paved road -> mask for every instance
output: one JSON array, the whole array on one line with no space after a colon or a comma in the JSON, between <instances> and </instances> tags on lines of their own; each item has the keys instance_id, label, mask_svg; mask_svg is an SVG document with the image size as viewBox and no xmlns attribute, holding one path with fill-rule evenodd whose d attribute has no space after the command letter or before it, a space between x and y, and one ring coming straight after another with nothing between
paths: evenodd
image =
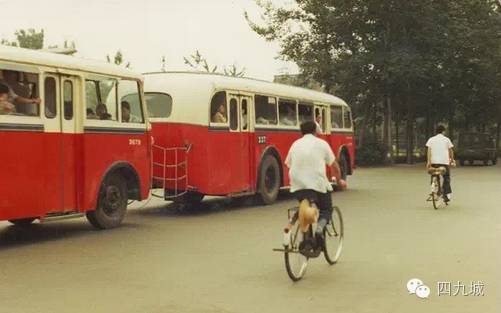
<instances>
[{"instance_id":1,"label":"paved road","mask_svg":"<svg viewBox=\"0 0 501 313\"><path fill-rule=\"evenodd\" d=\"M292 283L285 273L282 255L270 250L279 246L287 208L295 204L291 198L284 196L277 204L264 207L232 204L227 201L215 200L205 202L211 211L193 215L180 215L156 200L130 211L122 228L109 231L93 231L83 218L49 223L22 230L0 222L0 312L16 313L101 312L174 313L178 312L217 313L241 312L256 313L279 312L372 312L376 313L419 312L498 312L501 308L501 251L499 243L501 232L501 167L466 167L453 170L454 203L449 207L436 211L424 200L429 189L422 166L399 166L391 168L359 169L351 179L349 191L335 194L335 202L342 208L346 225L345 249L339 264L331 267L321 258L311 262L306 278L298 283ZM437 296L437 282L462 282L468 292L472 281L485 283L484 296ZM432 289L430 299L424 300L408 294L405 285L413 277L421 278Z\"/></svg>"}]
</instances>

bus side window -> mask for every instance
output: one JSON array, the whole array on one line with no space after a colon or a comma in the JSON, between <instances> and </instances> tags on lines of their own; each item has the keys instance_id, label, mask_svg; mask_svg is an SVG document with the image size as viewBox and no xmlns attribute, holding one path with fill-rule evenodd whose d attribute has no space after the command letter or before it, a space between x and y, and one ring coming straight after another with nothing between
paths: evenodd
<instances>
[{"instance_id":1,"label":"bus side window","mask_svg":"<svg viewBox=\"0 0 501 313\"><path fill-rule=\"evenodd\" d=\"M147 107L149 118L167 118L171 116L172 110L173 101L171 96L167 94L150 92L145 94L146 103ZM125 101L129 98L125 97Z\"/></svg>"},{"instance_id":2,"label":"bus side window","mask_svg":"<svg viewBox=\"0 0 501 313\"><path fill-rule=\"evenodd\" d=\"M228 120L227 113L226 92L224 91L220 91L215 94L212 99L211 102L210 112L211 116L211 123L226 124Z\"/></svg>"},{"instance_id":3,"label":"bus side window","mask_svg":"<svg viewBox=\"0 0 501 313\"><path fill-rule=\"evenodd\" d=\"M238 104L237 99L233 98L231 98L230 103L230 130L236 131L237 129L238 131Z\"/></svg>"},{"instance_id":4,"label":"bus side window","mask_svg":"<svg viewBox=\"0 0 501 313\"><path fill-rule=\"evenodd\" d=\"M279 100L279 121L280 125L287 126L296 126L297 124L297 108L296 103L291 101L285 100Z\"/></svg>"},{"instance_id":5,"label":"bus side window","mask_svg":"<svg viewBox=\"0 0 501 313\"><path fill-rule=\"evenodd\" d=\"M96 109L97 105L99 102L97 91L97 83L94 81L90 80L86 80L85 84L86 104L86 113L87 119L98 119L97 115L96 114Z\"/></svg>"},{"instance_id":6,"label":"bus side window","mask_svg":"<svg viewBox=\"0 0 501 313\"><path fill-rule=\"evenodd\" d=\"M143 123L144 121L143 113L141 104L141 100L139 94L139 85L137 81L129 80L121 80L118 85L118 93L120 101L121 109L121 121L124 123Z\"/></svg>"},{"instance_id":7,"label":"bus side window","mask_svg":"<svg viewBox=\"0 0 501 313\"><path fill-rule=\"evenodd\" d=\"M256 121L255 119L256 124L265 125L277 125L278 120L277 117L277 105L276 98L267 96L255 95L255 109Z\"/></svg>"},{"instance_id":8,"label":"bus side window","mask_svg":"<svg viewBox=\"0 0 501 313\"><path fill-rule=\"evenodd\" d=\"M99 81L99 93L101 101L96 108L96 114L100 120L110 120L117 121L117 81L114 79L104 79Z\"/></svg>"},{"instance_id":9,"label":"bus side window","mask_svg":"<svg viewBox=\"0 0 501 313\"><path fill-rule=\"evenodd\" d=\"M351 111L349 109L345 108L344 111L344 128L348 128L351 129L352 127Z\"/></svg>"},{"instance_id":10,"label":"bus side window","mask_svg":"<svg viewBox=\"0 0 501 313\"><path fill-rule=\"evenodd\" d=\"M73 107L74 103L73 98L73 84L70 80L66 80L64 81L63 90L64 112L64 118L67 120L71 120L73 117Z\"/></svg>"},{"instance_id":11,"label":"bus side window","mask_svg":"<svg viewBox=\"0 0 501 313\"><path fill-rule=\"evenodd\" d=\"M44 101L45 105L45 117L51 119L55 117L57 113L57 98L56 81L54 77L46 77L44 83L44 93L45 97Z\"/></svg>"},{"instance_id":12,"label":"bus side window","mask_svg":"<svg viewBox=\"0 0 501 313\"><path fill-rule=\"evenodd\" d=\"M310 121L314 120L313 115L313 105L311 104L302 104L300 103L298 107L299 109L299 119L300 123L302 123L306 121Z\"/></svg>"},{"instance_id":13,"label":"bus side window","mask_svg":"<svg viewBox=\"0 0 501 313\"><path fill-rule=\"evenodd\" d=\"M331 106L331 128L336 129L343 128L343 122L342 107L340 106Z\"/></svg>"}]
</instances>

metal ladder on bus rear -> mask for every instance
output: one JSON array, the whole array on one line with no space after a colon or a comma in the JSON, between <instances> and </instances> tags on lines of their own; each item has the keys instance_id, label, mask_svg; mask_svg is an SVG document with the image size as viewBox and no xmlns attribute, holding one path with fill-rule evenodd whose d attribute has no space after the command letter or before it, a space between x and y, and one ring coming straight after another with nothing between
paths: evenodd
<instances>
[{"instance_id":1,"label":"metal ladder on bus rear","mask_svg":"<svg viewBox=\"0 0 501 313\"><path fill-rule=\"evenodd\" d=\"M151 164L152 182L151 181L152 190L151 195L166 200L172 200L185 194L190 190L193 189L188 183L188 155L191 149L191 144L188 144L183 147L164 147L154 144L152 146L152 160ZM162 194L160 194L155 192L153 188L154 183L160 181L161 181ZM170 169L174 169L173 176L167 176ZM161 174L161 176L155 175L157 169ZM160 156L161 160L156 160L154 156ZM167 194L166 190L169 189L172 193ZM181 172L183 175L179 176ZM169 160L173 160L170 163Z\"/></svg>"}]
</instances>

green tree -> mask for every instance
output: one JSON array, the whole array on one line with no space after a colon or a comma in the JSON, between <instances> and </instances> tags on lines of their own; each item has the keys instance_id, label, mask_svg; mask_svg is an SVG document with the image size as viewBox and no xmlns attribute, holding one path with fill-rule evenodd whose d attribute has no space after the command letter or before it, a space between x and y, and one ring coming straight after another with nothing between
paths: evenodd
<instances>
[{"instance_id":1,"label":"green tree","mask_svg":"<svg viewBox=\"0 0 501 313\"><path fill-rule=\"evenodd\" d=\"M44 30L42 29L38 31L32 28L24 30L24 29L17 30L15 33L16 41L11 42L3 38L0 43L3 45L7 45L36 50L43 49L44 45Z\"/></svg>"},{"instance_id":2,"label":"green tree","mask_svg":"<svg viewBox=\"0 0 501 313\"><path fill-rule=\"evenodd\" d=\"M202 56L198 49L192 55L183 58L185 64L196 70L211 73L218 73L218 66L211 66L205 57ZM222 73L227 76L239 77L243 77L245 75L246 69L245 67L239 69L235 64L228 66L224 67Z\"/></svg>"},{"instance_id":3,"label":"green tree","mask_svg":"<svg viewBox=\"0 0 501 313\"><path fill-rule=\"evenodd\" d=\"M278 7L273 6L270 1L256 1L263 11L263 23L256 23L245 16L251 28L266 39L280 43L280 55L283 59L295 62L299 67L302 75L321 83L325 91L338 94L351 103L357 119L361 124L357 127L359 145L368 139L377 141L381 137L386 148L391 152L393 127L398 138L399 125L403 123L407 148L407 161L412 162L416 138L423 138L425 133L430 133L435 123L447 121L452 132L456 126L467 127L460 123L460 116L466 116L469 123L478 126L492 121L492 111L495 107L495 96L498 88L501 25L497 2L492 0L460 0L452 2L425 0L414 1L380 0L365 1L359 0L295 0L293 5ZM425 117L425 132L416 133L417 121Z\"/></svg>"}]
</instances>

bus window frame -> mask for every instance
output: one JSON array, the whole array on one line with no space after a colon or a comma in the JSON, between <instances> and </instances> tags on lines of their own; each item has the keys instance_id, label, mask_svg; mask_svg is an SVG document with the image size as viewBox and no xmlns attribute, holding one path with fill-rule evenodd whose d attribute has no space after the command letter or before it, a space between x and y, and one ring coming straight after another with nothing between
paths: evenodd
<instances>
[{"instance_id":1,"label":"bus window frame","mask_svg":"<svg viewBox=\"0 0 501 313\"><path fill-rule=\"evenodd\" d=\"M344 129L344 118L343 114L344 110L344 106L339 104L331 104L330 107L330 124L331 132L334 131L343 131ZM335 108L339 108L341 111L341 126L336 128L332 126L332 110Z\"/></svg>"},{"instance_id":2,"label":"bus window frame","mask_svg":"<svg viewBox=\"0 0 501 313\"><path fill-rule=\"evenodd\" d=\"M255 129L275 129L279 128L279 123L278 118L279 120L278 99L279 97L275 95L265 94L267 93L261 93L255 92L253 98L253 110L254 114L252 123L255 125ZM275 100L276 112L276 116L277 120L276 124L259 124L256 119L257 119L256 106L256 96L260 96L267 97L269 102L269 98L274 98Z\"/></svg>"},{"instance_id":3,"label":"bus window frame","mask_svg":"<svg viewBox=\"0 0 501 313\"><path fill-rule=\"evenodd\" d=\"M8 70L26 73L33 74L37 75L38 79L37 84L38 96L42 101L39 106L38 115L11 114L0 114L0 124L22 124L38 126L43 126L44 120L41 116L44 116L44 112L42 109L44 103L42 95L43 91L42 90L44 81L43 78L44 71L38 66L33 66L0 60L0 70Z\"/></svg>"},{"instance_id":4,"label":"bus window frame","mask_svg":"<svg viewBox=\"0 0 501 313\"><path fill-rule=\"evenodd\" d=\"M228 90L224 89L215 89L211 95L209 99L208 108L208 125L210 129L219 130L230 130L229 119L229 105L228 96L230 92ZM212 122L212 101L215 95L220 92L225 92L226 114L227 119L226 123L222 123Z\"/></svg>"},{"instance_id":5,"label":"bus window frame","mask_svg":"<svg viewBox=\"0 0 501 313\"><path fill-rule=\"evenodd\" d=\"M353 130L353 121L352 112L350 108L346 106L343 106L342 114L343 118L343 130L346 131L352 132ZM344 115L345 117L345 112L346 110L349 114L350 124L351 122L351 127L346 127L345 122Z\"/></svg>"},{"instance_id":6,"label":"bus window frame","mask_svg":"<svg viewBox=\"0 0 501 313\"><path fill-rule=\"evenodd\" d=\"M150 122L168 122L173 113L174 105L174 99L171 95L171 94L164 92L160 92L154 91L156 92L144 92L144 104L146 108L147 113L148 111L147 118ZM171 99L171 109L170 113L168 117L153 117L149 115L149 110L146 101L146 96L150 94L155 94L167 96ZM143 113L144 115L144 111L143 109Z\"/></svg>"},{"instance_id":7,"label":"bus window frame","mask_svg":"<svg viewBox=\"0 0 501 313\"><path fill-rule=\"evenodd\" d=\"M120 107L118 103L118 88L115 88L115 93L117 109L117 120L111 120L88 119L85 111L87 108L87 103L85 85L86 81L93 81L105 79L113 79L118 82L123 79L128 80L134 81L138 83L141 96L140 97L141 105L144 115L145 106L143 92L143 85L141 80L131 78L127 77L123 77L111 75L98 75L96 74L83 72L81 76L83 81L84 88L82 92L83 94L82 105L85 109L82 118L84 126L84 130L89 127L92 128L101 128L124 129L146 130L148 124L145 118L142 123L124 123L120 122L121 118L118 114L121 114ZM101 90L97 89L99 93L97 96L99 100L101 96L99 91ZM100 85L96 84L98 89Z\"/></svg>"},{"instance_id":8,"label":"bus window frame","mask_svg":"<svg viewBox=\"0 0 501 313\"><path fill-rule=\"evenodd\" d=\"M134 79L120 78L119 77L116 91L116 95L117 103L118 121L123 124L132 125L141 125L146 123L146 116L144 111L143 100L141 97L142 91L140 82ZM141 116L138 116L141 118L142 122L123 122L122 119L122 99L119 99L119 88L120 84L122 81L126 81L135 82L138 94L140 109ZM131 94L127 94L123 96L121 97L123 98L127 96ZM172 101L172 96L171 99ZM171 112L172 114L172 109Z\"/></svg>"},{"instance_id":9,"label":"bus window frame","mask_svg":"<svg viewBox=\"0 0 501 313\"><path fill-rule=\"evenodd\" d=\"M278 123L277 127L280 129L295 129L293 130L299 129L300 125L299 116L299 100L294 98L280 97L278 97L277 110L278 108ZM289 103L294 103L295 105L295 110L296 124L294 125L284 125L280 123L280 103L281 101Z\"/></svg>"}]
</instances>

